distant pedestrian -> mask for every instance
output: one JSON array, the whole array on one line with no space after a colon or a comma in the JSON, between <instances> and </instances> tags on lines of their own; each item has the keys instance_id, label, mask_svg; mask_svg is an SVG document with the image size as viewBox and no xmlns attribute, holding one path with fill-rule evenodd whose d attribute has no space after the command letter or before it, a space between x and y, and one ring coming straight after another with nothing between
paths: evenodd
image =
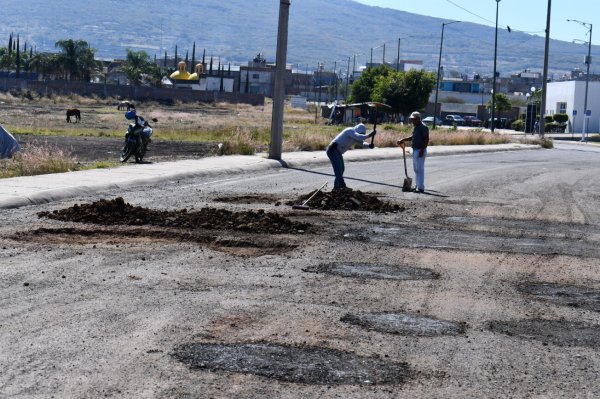
<instances>
[{"instance_id":1,"label":"distant pedestrian","mask_svg":"<svg viewBox=\"0 0 600 399\"><path fill-rule=\"evenodd\" d=\"M415 192L424 193L425 187L424 181L425 175L425 161L427 153L427 148L429 141L429 130L427 126L422 123L420 113L415 111L410 115L409 120L414 126L411 136L402 139L397 142L403 149L406 141L412 141L413 159L413 168L415 175L416 185Z\"/></svg>"},{"instance_id":2,"label":"distant pedestrian","mask_svg":"<svg viewBox=\"0 0 600 399\"><path fill-rule=\"evenodd\" d=\"M344 165L343 154L355 144L361 144L366 140L374 135L374 131L366 135L366 126L362 123L360 123L355 126L346 128L341 132L331 141L326 150L327 155L331 162L335 176L334 188L345 188L346 186L343 176L345 168Z\"/></svg>"},{"instance_id":3,"label":"distant pedestrian","mask_svg":"<svg viewBox=\"0 0 600 399\"><path fill-rule=\"evenodd\" d=\"M536 120L534 126L534 133L539 133L539 120Z\"/></svg>"}]
</instances>

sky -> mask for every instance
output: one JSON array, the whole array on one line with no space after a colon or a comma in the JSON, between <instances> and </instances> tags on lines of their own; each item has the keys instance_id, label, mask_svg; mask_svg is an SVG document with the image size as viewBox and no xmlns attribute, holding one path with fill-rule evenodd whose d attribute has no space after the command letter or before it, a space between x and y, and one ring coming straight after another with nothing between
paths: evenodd
<instances>
[{"instance_id":1,"label":"sky","mask_svg":"<svg viewBox=\"0 0 600 399\"><path fill-rule=\"evenodd\" d=\"M494 27L496 15L496 0L354 0L360 3L387 8L391 8L417 14L453 20L466 21ZM576 20L592 25L592 45L600 45L600 0L554 0L551 5L550 38L567 41L589 41L589 26L584 26L576 22L568 22L567 19ZM548 0L501 0L498 4L498 27L510 26L511 30L516 30L545 37Z\"/></svg>"}]
</instances>

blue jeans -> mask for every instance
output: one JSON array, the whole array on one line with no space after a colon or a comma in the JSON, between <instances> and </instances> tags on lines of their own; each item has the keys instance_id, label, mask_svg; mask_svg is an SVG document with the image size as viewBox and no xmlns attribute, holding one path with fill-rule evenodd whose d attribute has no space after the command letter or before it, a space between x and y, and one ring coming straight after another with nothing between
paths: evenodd
<instances>
[{"instance_id":1,"label":"blue jeans","mask_svg":"<svg viewBox=\"0 0 600 399\"><path fill-rule=\"evenodd\" d=\"M326 151L327 155L331 162L333 169L335 175L334 188L345 188L346 186L343 176L345 168L342 154L336 149L331 149L333 148L328 147Z\"/></svg>"},{"instance_id":2,"label":"blue jeans","mask_svg":"<svg viewBox=\"0 0 600 399\"><path fill-rule=\"evenodd\" d=\"M421 150L417 149L413 149L413 168L415 175L416 189L422 191L425 189L424 183L425 177L425 160L427 153L427 149L424 150L424 155L420 158L419 155Z\"/></svg>"}]
</instances>

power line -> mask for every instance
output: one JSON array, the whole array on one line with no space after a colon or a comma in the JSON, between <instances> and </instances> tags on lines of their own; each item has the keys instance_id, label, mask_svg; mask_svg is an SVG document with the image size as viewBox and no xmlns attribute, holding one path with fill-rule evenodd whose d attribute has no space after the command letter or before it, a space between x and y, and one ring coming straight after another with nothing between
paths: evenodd
<instances>
[{"instance_id":1,"label":"power line","mask_svg":"<svg viewBox=\"0 0 600 399\"><path fill-rule=\"evenodd\" d=\"M474 13L466 8L463 7L458 4L457 4L451 0L446 0L447 2L464 11L484 21L488 22L492 24L495 24L495 22L488 19L479 15ZM509 30L516 31L523 33L531 34L540 33L544 33L545 31L546 30L536 31L529 31L517 30L510 28L508 25L504 27Z\"/></svg>"}]
</instances>

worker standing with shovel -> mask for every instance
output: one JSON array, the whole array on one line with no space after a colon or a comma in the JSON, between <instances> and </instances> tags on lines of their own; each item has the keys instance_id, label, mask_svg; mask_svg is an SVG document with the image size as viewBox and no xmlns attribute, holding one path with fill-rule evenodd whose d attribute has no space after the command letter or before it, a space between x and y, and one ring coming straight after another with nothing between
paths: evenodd
<instances>
[{"instance_id":1,"label":"worker standing with shovel","mask_svg":"<svg viewBox=\"0 0 600 399\"><path fill-rule=\"evenodd\" d=\"M412 142L413 158L413 169L415 174L416 186L414 192L423 193L425 189L424 181L425 175L425 160L427 153L427 147L429 143L429 130L427 126L422 123L420 113L415 111L410 115L409 120L413 125L412 136L401 139L397 142L404 150L405 142L410 141Z\"/></svg>"},{"instance_id":2,"label":"worker standing with shovel","mask_svg":"<svg viewBox=\"0 0 600 399\"><path fill-rule=\"evenodd\" d=\"M375 129L370 134L366 134L366 128L363 123L359 123L357 126L346 128L335 137L328 146L326 151L327 155L331 162L335 174L334 189L339 188L345 188L346 186L343 176L345 168L344 165L343 154L355 144L362 144L366 139L373 137L376 133Z\"/></svg>"}]
</instances>

